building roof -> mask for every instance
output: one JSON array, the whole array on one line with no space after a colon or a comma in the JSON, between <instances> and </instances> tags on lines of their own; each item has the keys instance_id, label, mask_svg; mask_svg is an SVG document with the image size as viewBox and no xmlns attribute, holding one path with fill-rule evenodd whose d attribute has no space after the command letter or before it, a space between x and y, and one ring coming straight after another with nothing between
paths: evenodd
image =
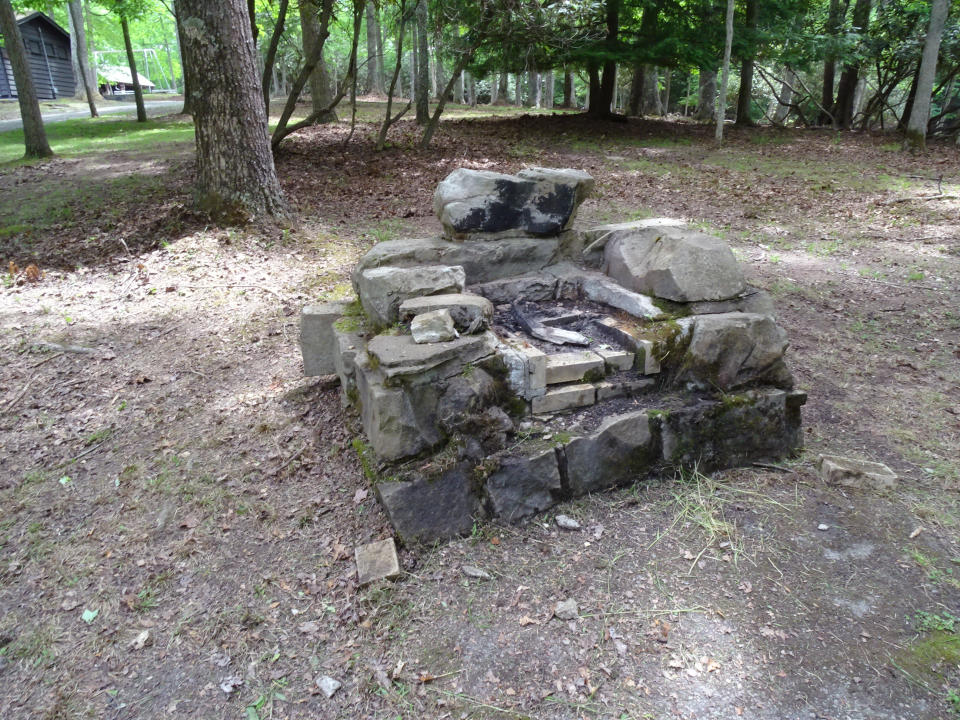
<instances>
[{"instance_id":1,"label":"building roof","mask_svg":"<svg viewBox=\"0 0 960 720\"><path fill-rule=\"evenodd\" d=\"M128 85L132 85L132 76L128 67L120 66L97 66L97 74L110 83L122 83ZM137 75L139 82L142 87L155 87L155 85L149 78L138 72Z\"/></svg>"},{"instance_id":2,"label":"building roof","mask_svg":"<svg viewBox=\"0 0 960 720\"><path fill-rule=\"evenodd\" d=\"M44 13L38 11L27 14L17 14L17 22L19 26L35 19L42 19L47 24L60 33L66 38L69 39L69 33L50 17Z\"/></svg>"}]
</instances>

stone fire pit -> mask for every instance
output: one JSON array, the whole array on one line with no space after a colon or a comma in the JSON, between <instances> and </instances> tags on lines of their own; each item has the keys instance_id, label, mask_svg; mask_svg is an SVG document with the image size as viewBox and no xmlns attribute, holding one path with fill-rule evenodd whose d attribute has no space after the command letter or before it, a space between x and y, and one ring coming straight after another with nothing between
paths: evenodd
<instances>
[{"instance_id":1,"label":"stone fire pit","mask_svg":"<svg viewBox=\"0 0 960 720\"><path fill-rule=\"evenodd\" d=\"M438 185L433 203L445 237L389 241L374 246L360 261L352 277L357 300L305 307L302 318L302 345L306 375L338 373L345 402L359 409L365 437L359 446L363 464L398 535L407 542L428 542L469 532L477 519L523 520L566 499L697 466L702 472L787 456L802 446L800 411L807 395L796 390L784 359L787 337L775 321L770 296L747 285L733 253L722 240L666 218L576 230L572 227L578 207L594 188L591 176L575 170L530 168L514 176L459 168Z\"/></svg>"}]
</instances>

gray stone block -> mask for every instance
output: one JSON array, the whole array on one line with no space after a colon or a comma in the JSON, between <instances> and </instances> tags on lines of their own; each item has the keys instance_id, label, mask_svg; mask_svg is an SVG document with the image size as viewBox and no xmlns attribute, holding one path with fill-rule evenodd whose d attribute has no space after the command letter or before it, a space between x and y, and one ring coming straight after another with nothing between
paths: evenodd
<instances>
[{"instance_id":1,"label":"gray stone block","mask_svg":"<svg viewBox=\"0 0 960 720\"><path fill-rule=\"evenodd\" d=\"M562 486L558 467L556 450L551 448L530 457L518 456L501 458L498 470L487 477L486 486L493 516L502 518L508 522L515 522L551 507L562 499Z\"/></svg>"},{"instance_id":2,"label":"gray stone block","mask_svg":"<svg viewBox=\"0 0 960 720\"><path fill-rule=\"evenodd\" d=\"M404 320L424 313L445 310L449 312L458 331L471 333L487 328L492 318L494 309L491 301L480 295L461 293L455 293L413 298L404 301L399 308L400 319Z\"/></svg>"},{"instance_id":3,"label":"gray stone block","mask_svg":"<svg viewBox=\"0 0 960 720\"><path fill-rule=\"evenodd\" d=\"M467 283L473 285L535 272L556 261L559 250L559 241L554 238L527 238L507 237L502 239L464 242L454 242L440 238L395 240L377 244L361 258L352 276L354 288L358 290L362 271L379 267L414 267L424 265L437 265L460 266L464 268Z\"/></svg>"},{"instance_id":4,"label":"gray stone block","mask_svg":"<svg viewBox=\"0 0 960 720\"><path fill-rule=\"evenodd\" d=\"M458 293L463 291L465 282L465 272L461 266L448 266L432 265L412 268L382 267L366 269L360 273L358 283L358 294L365 312L373 324L380 327L396 323L399 318L399 307L406 300L416 297L449 293Z\"/></svg>"},{"instance_id":5,"label":"gray stone block","mask_svg":"<svg viewBox=\"0 0 960 720\"><path fill-rule=\"evenodd\" d=\"M368 353L375 358L379 370L388 381L410 378L444 366L444 371L430 378L448 377L459 372L464 365L484 359L494 353L497 341L493 334L488 331L477 335L467 335L448 342L417 344L410 335L379 335L370 340L367 346Z\"/></svg>"},{"instance_id":6,"label":"gray stone block","mask_svg":"<svg viewBox=\"0 0 960 720\"><path fill-rule=\"evenodd\" d=\"M573 352L558 353L545 356L545 381L547 385L581 381L586 374L592 371L602 373L605 369L604 359L592 351L586 350Z\"/></svg>"},{"instance_id":7,"label":"gray stone block","mask_svg":"<svg viewBox=\"0 0 960 720\"><path fill-rule=\"evenodd\" d=\"M483 517L483 512L479 501L472 491L472 484L468 469L456 467L436 478L428 478L407 482L381 482L376 485L376 492L389 520L400 538L406 543L426 543L468 534L472 529L475 519Z\"/></svg>"},{"instance_id":8,"label":"gray stone block","mask_svg":"<svg viewBox=\"0 0 960 720\"><path fill-rule=\"evenodd\" d=\"M713 301L728 299L742 294L746 288L742 271L729 246L721 239L682 227L662 227L637 230L609 241L605 247L603 271L623 286L637 292L679 302Z\"/></svg>"},{"instance_id":9,"label":"gray stone block","mask_svg":"<svg viewBox=\"0 0 960 720\"><path fill-rule=\"evenodd\" d=\"M649 419L646 410L608 417L591 436L573 439L565 446L564 451L568 481L571 492L578 495L632 483L640 479L654 469L660 458L659 448L651 431Z\"/></svg>"},{"instance_id":10,"label":"gray stone block","mask_svg":"<svg viewBox=\"0 0 960 720\"><path fill-rule=\"evenodd\" d=\"M724 301L700 302L691 303L687 306L692 314L696 315L707 314L718 314L732 312L740 312L767 315L773 317L775 313L775 307L772 297L765 291L748 287L747 291L741 296Z\"/></svg>"},{"instance_id":11,"label":"gray stone block","mask_svg":"<svg viewBox=\"0 0 960 720\"><path fill-rule=\"evenodd\" d=\"M557 283L557 278L547 272L538 272L484 283L471 287L475 291L495 304L512 303L517 301L540 302L554 299Z\"/></svg>"},{"instance_id":12,"label":"gray stone block","mask_svg":"<svg viewBox=\"0 0 960 720\"><path fill-rule=\"evenodd\" d=\"M361 419L364 431L375 453L381 460L396 460L414 455L439 443L441 436L436 426L435 411L438 400L438 390L432 385L417 388L417 392L412 392L407 388L387 388L382 383L382 376L366 364L358 362L356 375L358 396L361 409Z\"/></svg>"},{"instance_id":13,"label":"gray stone block","mask_svg":"<svg viewBox=\"0 0 960 720\"><path fill-rule=\"evenodd\" d=\"M335 359L338 352L335 339L333 325L343 314L351 300L306 305L301 312L301 327L300 340L305 376L329 375L337 372Z\"/></svg>"},{"instance_id":14,"label":"gray stone block","mask_svg":"<svg viewBox=\"0 0 960 720\"><path fill-rule=\"evenodd\" d=\"M446 177L438 186L434 196L434 209L448 237L460 237L472 233L498 233L514 230L538 236L557 235L571 225L579 205L593 189L593 179L582 171L563 169L530 168L513 175L459 168Z\"/></svg>"},{"instance_id":15,"label":"gray stone block","mask_svg":"<svg viewBox=\"0 0 960 720\"><path fill-rule=\"evenodd\" d=\"M585 384L578 384L548 389L544 395L532 399L532 412L536 414L558 412L594 404L596 399L596 391L593 385Z\"/></svg>"},{"instance_id":16,"label":"gray stone block","mask_svg":"<svg viewBox=\"0 0 960 720\"><path fill-rule=\"evenodd\" d=\"M411 336L415 343L422 344L448 342L456 339L458 336L451 313L446 309L440 309L421 313L414 317L410 325Z\"/></svg>"},{"instance_id":17,"label":"gray stone block","mask_svg":"<svg viewBox=\"0 0 960 720\"><path fill-rule=\"evenodd\" d=\"M401 574L396 548L393 538L383 540L356 547L355 556L359 585L363 586L381 579L389 579L397 577Z\"/></svg>"}]
</instances>

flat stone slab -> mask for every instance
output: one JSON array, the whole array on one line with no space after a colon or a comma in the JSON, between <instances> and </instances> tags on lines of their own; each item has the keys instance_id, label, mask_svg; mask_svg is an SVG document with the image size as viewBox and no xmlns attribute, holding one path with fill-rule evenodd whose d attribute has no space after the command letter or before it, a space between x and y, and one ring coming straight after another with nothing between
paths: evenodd
<instances>
[{"instance_id":1,"label":"flat stone slab","mask_svg":"<svg viewBox=\"0 0 960 720\"><path fill-rule=\"evenodd\" d=\"M532 398L532 412L536 414L558 412L575 408L593 405L596 399L596 388L590 384L577 384L548 389L544 395Z\"/></svg>"},{"instance_id":2,"label":"flat stone slab","mask_svg":"<svg viewBox=\"0 0 960 720\"><path fill-rule=\"evenodd\" d=\"M829 484L858 489L871 489L881 491L892 490L897 486L898 476L889 467L881 463L846 457L829 455L819 455L817 465L818 474L823 481Z\"/></svg>"},{"instance_id":3,"label":"flat stone slab","mask_svg":"<svg viewBox=\"0 0 960 720\"><path fill-rule=\"evenodd\" d=\"M682 227L686 225L685 221L673 218L649 218L633 221L595 226L581 232L584 247L582 254L585 261L592 266L599 265L602 261L604 249L609 242L620 237L627 236L637 231L653 228L672 227Z\"/></svg>"},{"instance_id":4,"label":"flat stone slab","mask_svg":"<svg viewBox=\"0 0 960 720\"><path fill-rule=\"evenodd\" d=\"M545 381L547 385L579 381L590 371L596 371L603 372L605 367L605 360L593 351L582 351L547 355L545 361Z\"/></svg>"},{"instance_id":5,"label":"flat stone slab","mask_svg":"<svg viewBox=\"0 0 960 720\"><path fill-rule=\"evenodd\" d=\"M557 283L557 278L545 272L539 272L483 283L470 288L495 304L510 303L518 301L538 302L554 299Z\"/></svg>"},{"instance_id":6,"label":"flat stone slab","mask_svg":"<svg viewBox=\"0 0 960 720\"><path fill-rule=\"evenodd\" d=\"M462 266L466 274L466 282L471 285L484 283L539 271L546 266L556 262L560 247L559 241L555 238L507 237L488 241L455 242L441 238L413 239L402 239L378 243L361 258L352 275L353 287L358 291L360 276L364 270L380 267L414 267L424 265Z\"/></svg>"},{"instance_id":7,"label":"flat stone slab","mask_svg":"<svg viewBox=\"0 0 960 720\"><path fill-rule=\"evenodd\" d=\"M358 283L358 294L364 310L372 322L380 327L396 323L399 318L399 306L406 300L417 297L449 293L458 293L463 291L466 277L463 267L457 266L430 265L410 268L384 267L366 269L360 273Z\"/></svg>"},{"instance_id":8,"label":"flat stone slab","mask_svg":"<svg viewBox=\"0 0 960 720\"><path fill-rule=\"evenodd\" d=\"M463 293L452 293L413 298L404 301L399 307L399 313L401 321L420 314L440 310L447 310L450 314L457 330L467 333L475 332L487 328L492 318L494 309L491 301L479 295Z\"/></svg>"},{"instance_id":9,"label":"flat stone slab","mask_svg":"<svg viewBox=\"0 0 960 720\"><path fill-rule=\"evenodd\" d=\"M593 189L594 182L591 176L581 171L569 169L528 168L515 175L510 175L488 171L459 168L446 177L438 186L434 196L434 209L448 237L461 237L471 233L498 233L514 230L538 236L557 235L571 225L579 205Z\"/></svg>"},{"instance_id":10,"label":"flat stone slab","mask_svg":"<svg viewBox=\"0 0 960 720\"><path fill-rule=\"evenodd\" d=\"M367 348L368 353L376 359L379 370L388 378L416 373L421 373L456 358L463 364L473 362L492 353L496 342L495 336L490 331L477 335L467 335L451 341L425 344L417 344L410 335L378 335L369 341Z\"/></svg>"},{"instance_id":11,"label":"flat stone slab","mask_svg":"<svg viewBox=\"0 0 960 720\"><path fill-rule=\"evenodd\" d=\"M682 227L662 227L637 230L616 237L607 243L604 252L603 271L621 285L633 291L678 302L717 301L739 296L745 291L746 287L742 270L728 245L722 239Z\"/></svg>"},{"instance_id":12,"label":"flat stone slab","mask_svg":"<svg viewBox=\"0 0 960 720\"><path fill-rule=\"evenodd\" d=\"M641 318L654 319L662 317L665 313L656 306L651 297L630 290L602 275L592 273L584 275L580 283L582 295L590 300L622 310L635 317Z\"/></svg>"},{"instance_id":13,"label":"flat stone slab","mask_svg":"<svg viewBox=\"0 0 960 720\"><path fill-rule=\"evenodd\" d=\"M359 585L362 586L378 580L398 577L401 573L395 545L393 538L388 538L383 540L356 547L355 556Z\"/></svg>"},{"instance_id":14,"label":"flat stone slab","mask_svg":"<svg viewBox=\"0 0 960 720\"><path fill-rule=\"evenodd\" d=\"M596 399L598 403L605 400L614 399L624 397L631 397L651 390L656 384L654 380L650 378L640 378L636 379L616 382L608 381L602 381L595 384L597 395Z\"/></svg>"}]
</instances>

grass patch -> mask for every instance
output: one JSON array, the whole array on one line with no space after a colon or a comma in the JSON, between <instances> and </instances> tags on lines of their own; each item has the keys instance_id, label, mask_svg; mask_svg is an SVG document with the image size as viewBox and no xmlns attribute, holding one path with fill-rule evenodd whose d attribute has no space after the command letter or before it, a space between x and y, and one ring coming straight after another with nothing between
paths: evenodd
<instances>
[{"instance_id":1,"label":"grass patch","mask_svg":"<svg viewBox=\"0 0 960 720\"><path fill-rule=\"evenodd\" d=\"M158 146L169 143L192 141L194 133L192 120L162 118L144 123L107 117L87 118L49 123L45 127L48 140L55 153L66 156L139 150L156 152ZM0 133L0 165L19 160L24 155L24 139L22 129Z\"/></svg>"}]
</instances>

